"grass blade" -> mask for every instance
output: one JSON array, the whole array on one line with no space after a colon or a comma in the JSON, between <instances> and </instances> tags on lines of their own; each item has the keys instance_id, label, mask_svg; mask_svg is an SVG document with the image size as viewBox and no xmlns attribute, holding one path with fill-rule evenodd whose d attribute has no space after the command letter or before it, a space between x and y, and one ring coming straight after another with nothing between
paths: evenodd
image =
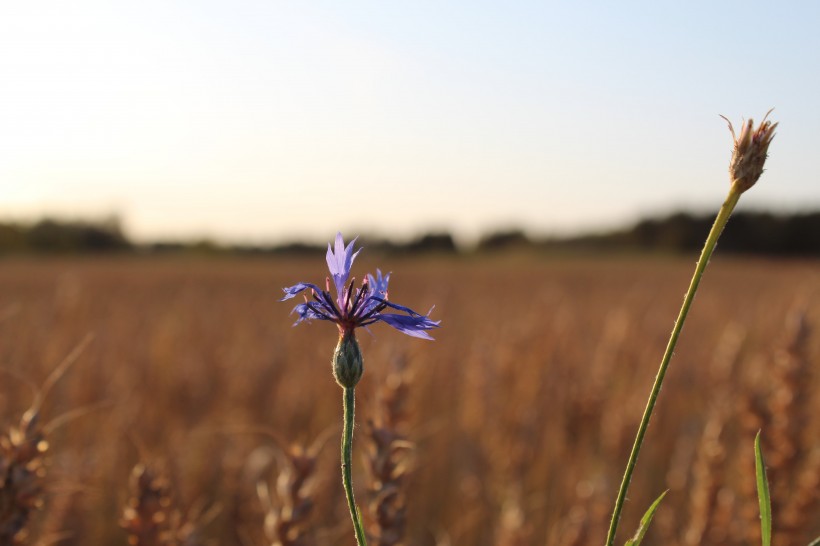
<instances>
[{"instance_id":1,"label":"grass blade","mask_svg":"<svg viewBox=\"0 0 820 546\"><path fill-rule=\"evenodd\" d=\"M771 546L772 517L771 512L771 504L768 480L766 474L765 464L760 444L760 430L756 436L754 444L755 450L755 460L757 487L760 507L762 546Z\"/></svg>"},{"instance_id":2,"label":"grass blade","mask_svg":"<svg viewBox=\"0 0 820 546\"><path fill-rule=\"evenodd\" d=\"M660 495L652 504L641 519L639 527L634 536L625 543L625 546L639 546L647 531L656 511L664 497L668 493L668 489Z\"/></svg>"}]
</instances>

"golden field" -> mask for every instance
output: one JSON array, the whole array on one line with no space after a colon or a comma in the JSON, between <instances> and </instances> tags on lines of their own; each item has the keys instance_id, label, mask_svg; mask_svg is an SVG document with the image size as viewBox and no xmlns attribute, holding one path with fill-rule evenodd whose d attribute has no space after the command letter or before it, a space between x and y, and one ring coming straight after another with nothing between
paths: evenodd
<instances>
[{"instance_id":1,"label":"golden field","mask_svg":"<svg viewBox=\"0 0 820 546\"><path fill-rule=\"evenodd\" d=\"M280 303L281 288L302 280L322 284L327 271L322 256L312 258L208 259L187 258L9 259L0 262L0 421L7 440L51 372L90 333L93 339L46 397L40 413L42 466L29 496L42 505L24 517L23 543L73 545L156 544L262 545L277 542L289 517L293 544L343 545L354 542L339 476L338 438L341 433L341 390L332 379L329 362L337 338L334 326L322 323L292 326L291 301ZM380 324L358 334L365 357L365 375L358 388L353 479L373 544L396 544L388 533L404 534L406 545L498 546L603 544L620 478L643 407L694 265L694 258L537 259L533 257L382 259L376 264L363 255L352 271L359 278L377 265L392 273L390 299L441 319L434 342L416 340ZM617 541L623 544L652 500L669 489L645 544L753 544L759 523L754 485L753 438L760 428L772 483L777 546L804 546L820 532L820 263L730 259L718 253L705 277L677 349L636 471ZM7 482L0 491L0 535L18 513ZM155 522L138 519L150 492L156 496ZM369 470L378 461L396 480L375 480ZM149 542L150 527L170 529L166 542ZM139 462L148 465L140 481L131 471ZM297 445L317 448L299 456ZM378 505L391 513L374 515Z\"/></svg>"}]
</instances>

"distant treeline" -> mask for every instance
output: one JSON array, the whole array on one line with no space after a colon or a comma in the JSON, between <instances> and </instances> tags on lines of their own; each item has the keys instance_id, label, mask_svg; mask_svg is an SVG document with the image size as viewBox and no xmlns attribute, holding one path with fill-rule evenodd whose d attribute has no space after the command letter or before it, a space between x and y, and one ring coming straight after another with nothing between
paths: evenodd
<instances>
[{"instance_id":1,"label":"distant treeline","mask_svg":"<svg viewBox=\"0 0 820 546\"><path fill-rule=\"evenodd\" d=\"M714 219L712 215L678 213L662 218L645 219L628 228L601 233L564 237L533 237L521 230L498 231L486 235L471 249L459 248L450 233L430 233L405 243L363 236L362 241L372 251L387 254L427 254L488 253L514 250L550 253L586 253L655 252L672 253L695 252L701 248ZM117 253L183 254L297 255L321 252L324 247L297 242L275 245L224 245L205 240L162 242L135 244L125 235L117 219L93 222L45 219L34 223L0 223L0 255L24 253L73 254ZM721 252L785 256L820 257L820 212L785 215L757 212L740 212L733 215L721 239Z\"/></svg>"},{"instance_id":2,"label":"distant treeline","mask_svg":"<svg viewBox=\"0 0 820 546\"><path fill-rule=\"evenodd\" d=\"M44 219L32 224L12 223L0 223L0 253L24 253L28 252L43 253L101 253L131 251L135 247L123 233L119 220L114 218L95 222L81 221L65 221L50 219Z\"/></svg>"},{"instance_id":3,"label":"distant treeline","mask_svg":"<svg viewBox=\"0 0 820 546\"><path fill-rule=\"evenodd\" d=\"M719 243L721 252L781 256L809 256L820 257L820 212L786 215L778 215L760 212L739 212L733 214L724 231ZM662 218L641 220L630 228L600 234L544 240L540 245L552 249L585 250L599 251L619 250L656 251L678 253L699 251L702 247L714 220L714 215L695 215L687 213L678 213Z\"/></svg>"}]
</instances>

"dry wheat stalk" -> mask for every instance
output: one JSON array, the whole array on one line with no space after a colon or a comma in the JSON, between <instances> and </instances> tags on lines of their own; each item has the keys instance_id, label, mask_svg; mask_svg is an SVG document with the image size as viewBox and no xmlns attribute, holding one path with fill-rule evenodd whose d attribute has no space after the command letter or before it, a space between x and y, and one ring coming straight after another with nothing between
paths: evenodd
<instances>
[{"instance_id":1,"label":"dry wheat stalk","mask_svg":"<svg viewBox=\"0 0 820 546\"><path fill-rule=\"evenodd\" d=\"M139 463L132 470L130 481L131 497L128 501L119 524L128 532L128 543L133 546L198 546L205 543L200 536L200 529L215 512L204 512L200 509L191 510L186 516L177 506L171 485L166 472L157 466L152 467Z\"/></svg>"},{"instance_id":2,"label":"dry wheat stalk","mask_svg":"<svg viewBox=\"0 0 820 546\"><path fill-rule=\"evenodd\" d=\"M257 492L266 510L264 527L266 536L272 541L273 546L299 546L309 544L306 523L313 509L312 488L308 483L315 470L315 459L292 449L288 454L288 465L280 472L276 488L279 504L275 506L267 484L260 481L257 485Z\"/></svg>"},{"instance_id":3,"label":"dry wheat stalk","mask_svg":"<svg viewBox=\"0 0 820 546\"><path fill-rule=\"evenodd\" d=\"M372 419L367 425L367 435L369 442L367 453L367 461L369 473L369 482L368 486L369 500L368 506L372 519L370 530L373 544L380 546L394 546L402 544L406 523L406 505L404 489L404 480L409 469L404 452L412 446L400 434L384 426L378 426Z\"/></svg>"},{"instance_id":4,"label":"dry wheat stalk","mask_svg":"<svg viewBox=\"0 0 820 546\"><path fill-rule=\"evenodd\" d=\"M76 360L91 341L93 336L87 335L49 375L35 395L31 408L24 413L18 425L10 427L8 431L0 434L0 544L6 545L23 543L29 535L28 524L31 513L44 505L44 480L46 473L46 462L45 457L49 447L46 437L55 426L56 421L45 425L41 425L41 409L44 401L56 383Z\"/></svg>"},{"instance_id":5,"label":"dry wheat stalk","mask_svg":"<svg viewBox=\"0 0 820 546\"><path fill-rule=\"evenodd\" d=\"M770 424L764 431L769 438L770 449L767 453L768 472L772 490L772 509L775 516L773 542L781 546L795 546L803 544L807 541L803 531L810 513L818 498L817 487L820 471L816 456L809 466L802 468L800 462L806 455L802 435L807 419L805 408L809 393L806 388L810 383L809 371L811 366L807 353L809 330L805 315L801 310L793 314L788 325L787 343L775 356L774 390L768 405Z\"/></svg>"},{"instance_id":6,"label":"dry wheat stalk","mask_svg":"<svg viewBox=\"0 0 820 546\"><path fill-rule=\"evenodd\" d=\"M27 525L31 512L41 507L43 503L43 480L46 474L45 455L48 449L48 445L39 422L39 411L29 410L24 415L19 425L11 428L0 437L0 544L19 544L28 536Z\"/></svg>"},{"instance_id":7,"label":"dry wheat stalk","mask_svg":"<svg viewBox=\"0 0 820 546\"><path fill-rule=\"evenodd\" d=\"M318 454L335 428L324 432L309 448L294 445L287 449L279 449L275 451L279 465L279 474L276 481L275 495L272 495L268 484L262 481L257 482L257 493L265 509L264 531L273 546L310 546L315 542L308 526L308 522L314 507L315 477Z\"/></svg>"},{"instance_id":8,"label":"dry wheat stalk","mask_svg":"<svg viewBox=\"0 0 820 546\"><path fill-rule=\"evenodd\" d=\"M820 480L820 456L814 455L804 467L800 463L806 456L802 433L807 418L805 410L808 394L810 364L807 353L809 330L804 312L799 311L792 313L787 326L786 344L775 356L771 377L772 393L766 398L750 393L744 401L744 419L746 429L751 433L762 430L766 444L764 448L771 491L772 512L774 517L773 542L779 546L799 546L806 542L805 530L812 510L818 502L817 484ZM750 534L748 540L759 541L758 513L751 457L743 457L746 473L745 494L749 499L743 513Z\"/></svg>"},{"instance_id":9,"label":"dry wheat stalk","mask_svg":"<svg viewBox=\"0 0 820 546\"><path fill-rule=\"evenodd\" d=\"M721 441L725 420L723 412L713 412L705 426L697 453L694 469L694 486L690 494L690 520L684 536L684 544L695 545L704 543L704 539L709 533L714 523L715 507L720 486L718 480L726 456Z\"/></svg>"},{"instance_id":10,"label":"dry wheat stalk","mask_svg":"<svg viewBox=\"0 0 820 546\"><path fill-rule=\"evenodd\" d=\"M403 544L406 522L405 480L411 467L406 452L414 447L399 430L403 426L406 419L406 404L412 375L405 367L404 360L399 360L394 363L395 368L388 376L379 389L379 409L375 418L368 421L367 430L368 445L366 452L366 464L368 471L368 507L371 517L369 529L373 544L377 546L395 546Z\"/></svg>"},{"instance_id":11,"label":"dry wheat stalk","mask_svg":"<svg viewBox=\"0 0 820 546\"><path fill-rule=\"evenodd\" d=\"M810 522L811 514L817 514L817 507L820 500L820 448L815 448L811 457L800 475L778 523L781 527L781 531L787 538L783 539L802 544L805 540L802 530Z\"/></svg>"},{"instance_id":12,"label":"dry wheat stalk","mask_svg":"<svg viewBox=\"0 0 820 546\"><path fill-rule=\"evenodd\" d=\"M745 333L735 326L729 326L724 332L715 351L710 369L711 383L715 389L710 402L707 418L695 455L693 470L693 481L689 495L689 521L682 538L684 544L694 545L708 543L727 544L731 509L730 498L725 495L721 496L722 488L720 477L724 474L727 457L725 443L725 433L729 419L731 407L737 395L733 380L734 372L739 362Z\"/></svg>"}]
</instances>

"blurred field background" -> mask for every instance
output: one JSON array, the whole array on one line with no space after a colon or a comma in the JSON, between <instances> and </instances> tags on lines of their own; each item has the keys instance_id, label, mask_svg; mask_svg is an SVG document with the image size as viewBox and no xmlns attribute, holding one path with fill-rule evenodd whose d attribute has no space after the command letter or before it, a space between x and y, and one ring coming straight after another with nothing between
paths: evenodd
<instances>
[{"instance_id":1,"label":"blurred field background","mask_svg":"<svg viewBox=\"0 0 820 546\"><path fill-rule=\"evenodd\" d=\"M299 281L323 282L326 271L321 247L340 229L367 247L353 271L359 280L376 266L392 273L391 298L443 321L435 342L420 342L383 327L359 333L367 367L358 394L354 482L373 546L505 546L601 544L640 415L701 246L726 191L732 140L721 113L737 127L768 112L779 125L762 181L749 191L727 227L687 323L637 467L617 542L622 545L651 501L670 489L644 545L759 545L752 439L761 428L774 493L775 546L804 546L820 533L820 378L820 194L814 161L820 115L820 51L820 4L815 2L571 3L525 2L372 3L308 2L108 2L0 2L0 546L16 541L39 546L351 545L353 540L339 476L342 397L329 366L337 335L326 323L292 327L291 302L280 303L281 288ZM33 412L36 395L72 353L76 359Z\"/></svg>"},{"instance_id":2,"label":"blurred field background","mask_svg":"<svg viewBox=\"0 0 820 546\"><path fill-rule=\"evenodd\" d=\"M352 540L337 469L342 397L328 366L337 333L325 323L292 327L291 302L277 303L282 287L303 279L321 283L325 274L322 256L249 258L123 257L7 257L0 268L0 412L4 432L16 424L51 371L90 332L95 337L45 400L43 422L88 409L49 434L43 506L31 515L30 544L126 544L124 509L136 496L131 470L140 462L162 479L166 510L191 532L173 544L269 544L275 540L264 532L265 507L257 492L269 491L270 512L279 515L301 495L315 503L305 518L304 544L350 544ZM434 342L420 342L383 327L360 333L366 368L358 393L354 480L369 529L380 532L373 508L386 502L369 492L395 487L392 527L399 530L406 515L405 545L576 545L603 543L614 497L646 397L694 265L694 257L631 257L554 259L514 253L469 257L381 258L363 255L353 268L357 278L377 267L393 272L390 298L423 311L435 304L434 318L443 320ZM754 483L753 437L761 428L774 496L775 545L804 545L820 532L820 419L820 380L816 371L820 350L820 269L815 261L723 257L713 260L682 336L636 472L618 542L625 541L650 501L669 488L648 540L650 544L751 544L759 525ZM399 447L390 453L396 483L374 482L367 469L375 458L374 438L389 438ZM290 466L284 452L326 440L312 466ZM301 471L311 480L296 497L288 498L288 486Z\"/></svg>"}]
</instances>

